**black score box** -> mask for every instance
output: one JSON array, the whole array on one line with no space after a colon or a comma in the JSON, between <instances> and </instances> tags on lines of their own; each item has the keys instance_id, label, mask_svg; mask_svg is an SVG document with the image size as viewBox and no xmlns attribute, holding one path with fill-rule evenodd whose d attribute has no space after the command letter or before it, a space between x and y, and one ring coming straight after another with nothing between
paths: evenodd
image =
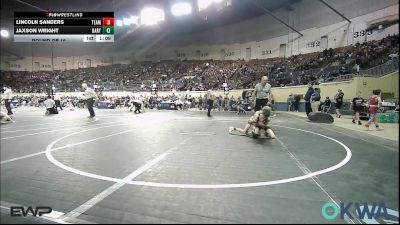
<instances>
[{"instance_id":1,"label":"black score box","mask_svg":"<svg viewBox=\"0 0 400 225\"><path fill-rule=\"evenodd\" d=\"M104 34L103 28L105 27L100 26L92 27L94 26L90 27L14 27L14 35L35 34ZM113 27L107 27L109 33L106 34L112 34L115 32L114 31Z\"/></svg>"},{"instance_id":2,"label":"black score box","mask_svg":"<svg viewBox=\"0 0 400 225\"><path fill-rule=\"evenodd\" d=\"M51 26L57 27L61 27L70 26L74 27L85 26L113 26L114 24L109 20L104 20L103 18L83 19L61 19L57 18L43 19L36 19L33 18L29 19L14 19L14 27L53 27Z\"/></svg>"}]
</instances>

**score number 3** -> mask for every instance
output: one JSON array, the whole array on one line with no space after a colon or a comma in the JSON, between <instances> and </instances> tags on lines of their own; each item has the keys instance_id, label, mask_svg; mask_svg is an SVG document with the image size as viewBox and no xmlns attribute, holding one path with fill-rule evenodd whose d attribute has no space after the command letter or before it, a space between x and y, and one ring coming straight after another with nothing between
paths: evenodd
<instances>
[{"instance_id":1,"label":"score number 3","mask_svg":"<svg viewBox=\"0 0 400 225\"><path fill-rule=\"evenodd\" d=\"M114 26L114 18L103 18L103 22L102 26Z\"/></svg>"}]
</instances>

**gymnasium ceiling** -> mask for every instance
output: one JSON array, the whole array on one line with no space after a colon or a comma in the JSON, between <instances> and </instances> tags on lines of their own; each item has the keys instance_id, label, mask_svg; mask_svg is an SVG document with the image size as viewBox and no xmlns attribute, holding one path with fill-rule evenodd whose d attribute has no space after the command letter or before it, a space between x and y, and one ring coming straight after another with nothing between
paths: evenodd
<instances>
[{"instance_id":1,"label":"gymnasium ceiling","mask_svg":"<svg viewBox=\"0 0 400 225\"><path fill-rule=\"evenodd\" d=\"M12 35L7 39L1 38L1 55L4 57L17 57L32 56L32 48L35 56L49 56L49 51L50 45L46 43L13 43L12 39L13 23L13 11L20 11L113 11L115 19L121 19L135 15L139 15L141 9L146 6L153 6L164 9L165 13L165 22L153 27L115 27L115 34L116 42L112 44L107 43L107 46L100 43L73 43L54 49L56 56L63 56L96 54L105 50L116 52L126 50L126 46L132 49L146 45L162 34L164 34L163 38L174 39L179 39L179 36L187 34L205 31L216 27L228 25L253 18L265 14L265 12L262 7L272 11L282 8L290 9L290 5L301 0L225 0L220 4L213 5L206 9L200 12L197 9L197 0L84 0L1 0L1 29L7 29ZM170 7L176 2L183 2L181 1L190 2L193 9L191 15L182 17L174 17L170 12Z\"/></svg>"}]
</instances>

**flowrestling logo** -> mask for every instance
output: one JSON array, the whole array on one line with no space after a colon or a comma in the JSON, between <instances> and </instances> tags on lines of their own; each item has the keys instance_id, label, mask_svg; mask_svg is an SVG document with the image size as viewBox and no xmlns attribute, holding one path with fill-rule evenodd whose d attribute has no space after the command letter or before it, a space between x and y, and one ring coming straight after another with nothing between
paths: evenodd
<instances>
[{"instance_id":1,"label":"flowrestling logo","mask_svg":"<svg viewBox=\"0 0 400 225\"><path fill-rule=\"evenodd\" d=\"M329 202L324 204L321 211L324 219L331 220L337 219L339 215L341 220L346 218L353 219L355 218L350 212L352 208L354 208L356 216L366 224L399 224L398 216L399 218L399 212L392 209L387 208L384 202L378 203L374 203L370 204L366 203L352 203L354 202L346 203L342 203L341 202L339 206L333 202Z\"/></svg>"}]
</instances>

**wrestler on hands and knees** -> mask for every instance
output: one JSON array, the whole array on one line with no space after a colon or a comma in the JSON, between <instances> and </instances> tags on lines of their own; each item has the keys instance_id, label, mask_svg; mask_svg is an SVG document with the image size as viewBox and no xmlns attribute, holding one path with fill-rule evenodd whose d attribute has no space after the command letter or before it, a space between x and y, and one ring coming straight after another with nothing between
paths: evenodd
<instances>
[{"instance_id":1,"label":"wrestler on hands and knees","mask_svg":"<svg viewBox=\"0 0 400 225\"><path fill-rule=\"evenodd\" d=\"M265 131L265 136L270 138L273 139L276 137L270 126L270 121L271 111L272 113L271 107L267 106L265 106L260 110L255 112L254 114L249 120L244 129L233 127L229 127L229 133L231 134L235 134L232 132L237 131L246 136L250 130L251 126L254 126L254 130L252 132L252 137L257 139L260 135L260 131L263 130Z\"/></svg>"}]
</instances>

